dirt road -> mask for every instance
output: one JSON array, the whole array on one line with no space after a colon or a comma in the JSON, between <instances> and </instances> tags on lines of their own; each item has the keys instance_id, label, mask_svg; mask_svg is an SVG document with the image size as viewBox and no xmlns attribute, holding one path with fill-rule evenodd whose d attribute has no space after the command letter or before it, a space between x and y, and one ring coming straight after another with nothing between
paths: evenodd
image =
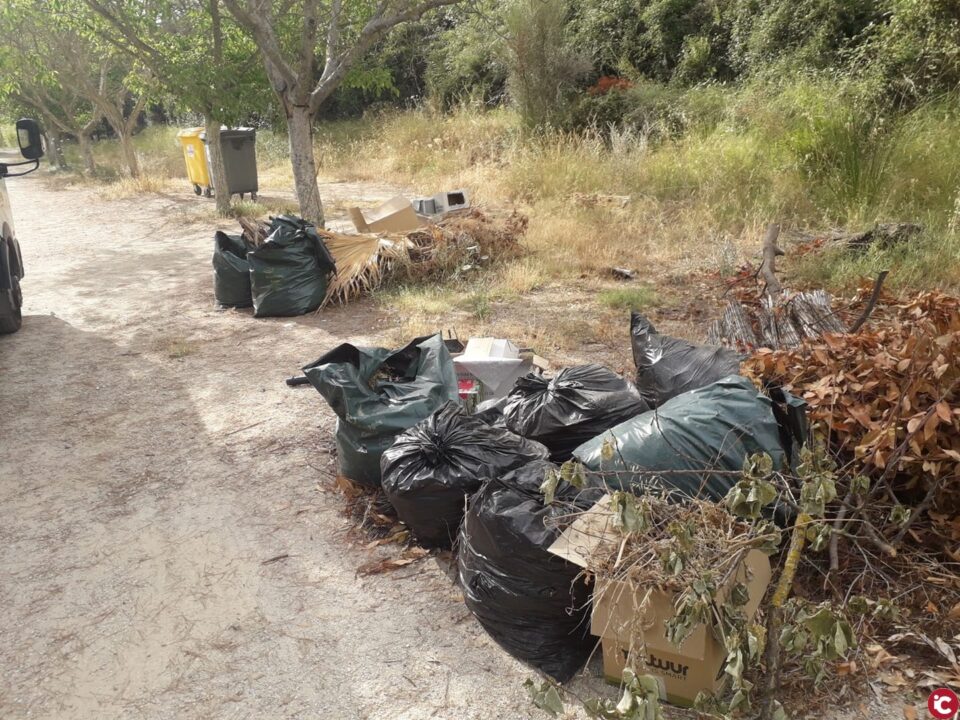
<instances>
[{"instance_id":1,"label":"dirt road","mask_svg":"<svg viewBox=\"0 0 960 720\"><path fill-rule=\"evenodd\" d=\"M9 183L26 265L24 327L17 335L0 337L0 679L0 718L392 718L538 718L520 684L533 674L496 647L469 616L455 588L432 560L380 577L356 578L356 568L372 554L344 540L343 499L330 490L332 415L312 388L288 389L282 379L340 341L375 341L382 321L370 305L292 319L254 320L248 312L215 310L210 279L211 226L184 225L178 207L195 199L185 195L104 202L89 190L52 191L39 177Z\"/></svg>"}]
</instances>

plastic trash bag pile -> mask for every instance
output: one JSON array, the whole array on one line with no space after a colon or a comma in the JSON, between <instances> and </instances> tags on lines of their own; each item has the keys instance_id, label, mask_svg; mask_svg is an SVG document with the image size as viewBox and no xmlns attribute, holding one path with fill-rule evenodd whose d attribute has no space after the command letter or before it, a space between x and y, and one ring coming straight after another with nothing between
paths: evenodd
<instances>
[{"instance_id":1,"label":"plastic trash bag pile","mask_svg":"<svg viewBox=\"0 0 960 720\"><path fill-rule=\"evenodd\" d=\"M776 467L785 467L805 431L803 402L781 394L771 399L738 374L739 357L729 350L694 344L659 334L647 319L635 312L631 319L631 338L637 369L635 384L596 364L564 368L551 377L531 373L518 379L507 396L469 413L459 404L457 377L451 356L439 335L418 338L398 350L341 345L304 368L305 375L336 413L339 474L364 486L380 487L420 544L454 548L466 605L495 641L513 655L561 681L569 680L584 664L595 641L589 636L590 587L576 566L546 551L576 512L586 510L611 488L643 493L653 485L672 489L680 502L684 496L721 501L735 483L748 455L769 453ZM548 472L572 457L586 468L586 486L578 490L562 481L549 504L540 489Z\"/></svg>"},{"instance_id":2,"label":"plastic trash bag pile","mask_svg":"<svg viewBox=\"0 0 960 720\"><path fill-rule=\"evenodd\" d=\"M301 315L316 310L325 299L330 278L335 269L335 263L313 224L294 216L281 216L271 219L268 235L262 243L255 246L244 237L217 232L214 238L213 268L214 292L217 303L225 307L254 307L254 317L287 316Z\"/></svg>"}]
</instances>

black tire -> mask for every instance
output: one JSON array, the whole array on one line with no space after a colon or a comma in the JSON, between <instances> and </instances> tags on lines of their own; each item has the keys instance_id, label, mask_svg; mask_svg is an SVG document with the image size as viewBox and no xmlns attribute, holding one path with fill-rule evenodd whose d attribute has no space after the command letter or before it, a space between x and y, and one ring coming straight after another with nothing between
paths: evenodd
<instances>
[{"instance_id":1,"label":"black tire","mask_svg":"<svg viewBox=\"0 0 960 720\"><path fill-rule=\"evenodd\" d=\"M257 192L251 192L250 195L250 200L256 202L257 200Z\"/></svg>"},{"instance_id":2,"label":"black tire","mask_svg":"<svg viewBox=\"0 0 960 720\"><path fill-rule=\"evenodd\" d=\"M204 196L208 198L213 197L213 193L212 188L208 187L204 189Z\"/></svg>"},{"instance_id":3,"label":"black tire","mask_svg":"<svg viewBox=\"0 0 960 720\"><path fill-rule=\"evenodd\" d=\"M22 315L21 311L22 301L22 294L19 283L19 279L16 276L12 277L12 290L0 290L0 334L7 334L16 332L21 328L22 322Z\"/></svg>"},{"instance_id":4,"label":"black tire","mask_svg":"<svg viewBox=\"0 0 960 720\"><path fill-rule=\"evenodd\" d=\"M194 191L194 193L199 196L202 192L202 188L199 184L195 184L193 185Z\"/></svg>"}]
</instances>

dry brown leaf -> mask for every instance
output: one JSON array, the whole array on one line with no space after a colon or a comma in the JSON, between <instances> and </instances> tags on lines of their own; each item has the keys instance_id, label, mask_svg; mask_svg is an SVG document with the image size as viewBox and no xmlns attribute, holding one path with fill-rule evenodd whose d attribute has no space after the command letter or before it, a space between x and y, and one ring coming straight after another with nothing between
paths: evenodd
<instances>
[{"instance_id":1,"label":"dry brown leaf","mask_svg":"<svg viewBox=\"0 0 960 720\"><path fill-rule=\"evenodd\" d=\"M404 558L392 558L365 563L358 567L357 574L366 576L369 575L380 574L395 570L408 565L416 561L416 558Z\"/></svg>"},{"instance_id":2,"label":"dry brown leaf","mask_svg":"<svg viewBox=\"0 0 960 720\"><path fill-rule=\"evenodd\" d=\"M907 687L909 683L908 682L900 671L894 670L880 673L877 678L889 688L898 688Z\"/></svg>"},{"instance_id":3,"label":"dry brown leaf","mask_svg":"<svg viewBox=\"0 0 960 720\"><path fill-rule=\"evenodd\" d=\"M855 660L838 663L837 668L837 672L839 676L853 675L857 672L858 668L857 664Z\"/></svg>"},{"instance_id":4,"label":"dry brown leaf","mask_svg":"<svg viewBox=\"0 0 960 720\"><path fill-rule=\"evenodd\" d=\"M364 490L360 486L344 476L338 474L335 479L335 487L350 499L354 499L364 494Z\"/></svg>"},{"instance_id":5,"label":"dry brown leaf","mask_svg":"<svg viewBox=\"0 0 960 720\"><path fill-rule=\"evenodd\" d=\"M864 473L892 484L888 496L923 498L925 490L938 483L932 507L946 512L949 522L956 518L960 500L960 389L960 378L954 358L960 356L960 297L928 291L902 303L891 302L889 311L871 320L871 326L853 335L826 335L822 341L788 349L754 354L743 363L743 372L761 384L772 382L785 386L808 402L810 418L828 430L837 452L860 461ZM928 519L918 518L911 529L918 544L932 545ZM940 549L960 561L956 543L942 542ZM881 535L895 536L898 529L892 525L881 528ZM877 515L890 513L879 507Z\"/></svg>"},{"instance_id":6,"label":"dry brown leaf","mask_svg":"<svg viewBox=\"0 0 960 720\"><path fill-rule=\"evenodd\" d=\"M904 720L918 720L918 712L914 706L907 705L903 707L903 712Z\"/></svg>"}]
</instances>

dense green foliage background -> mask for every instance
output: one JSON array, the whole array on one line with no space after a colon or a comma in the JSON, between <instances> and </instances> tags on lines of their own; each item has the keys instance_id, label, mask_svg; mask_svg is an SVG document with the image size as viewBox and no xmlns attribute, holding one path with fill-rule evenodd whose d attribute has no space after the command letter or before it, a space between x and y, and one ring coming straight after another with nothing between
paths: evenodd
<instances>
[{"instance_id":1,"label":"dense green foliage background","mask_svg":"<svg viewBox=\"0 0 960 720\"><path fill-rule=\"evenodd\" d=\"M594 122L649 121L651 108L660 116L664 97L706 83L784 82L800 75L827 75L873 108L910 108L930 97L957 89L960 80L960 4L951 0L620 0L514 0L509 3L482 1L436 15L430 24L398 33L374 53L371 63L387 71L388 82L376 88L344 88L336 107L339 113L360 112L375 100L404 104L425 100L444 110L460 103L493 105L513 99L521 109L536 113L526 121L576 127ZM624 76L643 89L620 91L614 99L584 92L602 76ZM546 83L552 91L553 107L547 109L523 96L523 85L541 88ZM651 81L668 87L670 91L650 92ZM523 29L535 30L522 38Z\"/></svg>"}]
</instances>

